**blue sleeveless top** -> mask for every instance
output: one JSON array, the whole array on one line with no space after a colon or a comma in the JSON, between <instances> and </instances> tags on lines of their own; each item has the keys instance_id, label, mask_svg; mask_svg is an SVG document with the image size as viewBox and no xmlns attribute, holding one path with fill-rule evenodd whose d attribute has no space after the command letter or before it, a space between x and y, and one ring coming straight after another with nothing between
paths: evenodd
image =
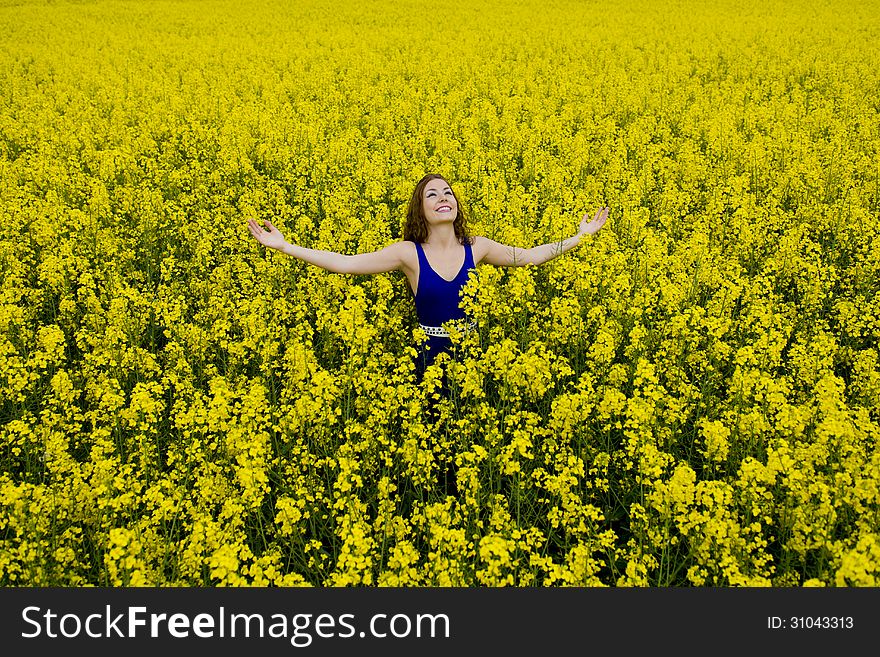
<instances>
[{"instance_id":1,"label":"blue sleeveless top","mask_svg":"<svg viewBox=\"0 0 880 657\"><path fill-rule=\"evenodd\" d=\"M454 319L465 319L466 315L459 305L461 291L468 279L471 270L475 267L470 244L464 243L465 253L464 262L456 277L451 281L445 279L435 272L428 262L420 243L415 243L419 261L419 275L415 303L420 325L439 327L445 322Z\"/></svg>"}]
</instances>

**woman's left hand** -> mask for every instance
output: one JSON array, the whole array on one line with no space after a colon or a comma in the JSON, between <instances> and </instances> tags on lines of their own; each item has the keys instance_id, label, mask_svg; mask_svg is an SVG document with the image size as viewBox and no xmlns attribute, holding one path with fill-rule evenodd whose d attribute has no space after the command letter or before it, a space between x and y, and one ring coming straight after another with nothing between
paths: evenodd
<instances>
[{"instance_id":1,"label":"woman's left hand","mask_svg":"<svg viewBox=\"0 0 880 657\"><path fill-rule=\"evenodd\" d=\"M604 206L597 211L592 221L587 221L589 214L585 214L580 224L579 233L582 234L594 234L600 230L605 223L606 220L610 211L610 206Z\"/></svg>"}]
</instances>

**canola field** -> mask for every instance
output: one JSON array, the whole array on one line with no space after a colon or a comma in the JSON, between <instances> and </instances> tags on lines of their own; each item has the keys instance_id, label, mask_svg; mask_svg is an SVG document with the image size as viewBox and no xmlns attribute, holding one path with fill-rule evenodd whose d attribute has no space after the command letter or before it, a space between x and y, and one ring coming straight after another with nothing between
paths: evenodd
<instances>
[{"instance_id":1,"label":"canola field","mask_svg":"<svg viewBox=\"0 0 880 657\"><path fill-rule=\"evenodd\" d=\"M304 0L277 2L119 1L0 2L0 580L3 586L880 586L880 6L875 0L702 2L695 0L463 2ZM260 246L247 232L247 218L270 219L293 244L351 254L373 251L401 239L406 204L417 180L430 171L448 177L476 233L523 249L573 236L583 215L611 205L607 225L574 250L538 267L479 267L463 299L479 330L457 339L470 361L442 360L417 384L412 359L418 324L403 272L358 277L334 274ZM437 394L444 371L452 393Z\"/></svg>"}]
</instances>

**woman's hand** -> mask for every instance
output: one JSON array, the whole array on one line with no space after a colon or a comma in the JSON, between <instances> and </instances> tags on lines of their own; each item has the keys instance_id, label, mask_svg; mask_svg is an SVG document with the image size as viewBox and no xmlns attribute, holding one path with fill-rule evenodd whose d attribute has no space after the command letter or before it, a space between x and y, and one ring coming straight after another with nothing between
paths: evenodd
<instances>
[{"instance_id":1,"label":"woman's hand","mask_svg":"<svg viewBox=\"0 0 880 657\"><path fill-rule=\"evenodd\" d=\"M267 219L265 221L268 231L261 226L256 219L248 219L248 224L251 234L263 245L270 248L280 250L287 243L281 232Z\"/></svg>"},{"instance_id":2,"label":"woman's hand","mask_svg":"<svg viewBox=\"0 0 880 657\"><path fill-rule=\"evenodd\" d=\"M604 206L597 211L592 221L588 222L587 219L590 214L585 214L580 224L579 234L594 234L600 230L604 224L610 211L610 207Z\"/></svg>"}]
</instances>

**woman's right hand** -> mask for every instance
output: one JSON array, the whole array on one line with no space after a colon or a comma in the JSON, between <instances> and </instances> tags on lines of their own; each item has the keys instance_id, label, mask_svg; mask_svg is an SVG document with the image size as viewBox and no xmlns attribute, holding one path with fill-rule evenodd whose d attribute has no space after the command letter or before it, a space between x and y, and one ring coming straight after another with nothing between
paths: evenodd
<instances>
[{"instance_id":1,"label":"woman's right hand","mask_svg":"<svg viewBox=\"0 0 880 657\"><path fill-rule=\"evenodd\" d=\"M269 230L265 230L256 219L248 219L248 225L251 233L263 246L279 250L287 243L281 232L267 219L264 221Z\"/></svg>"},{"instance_id":2,"label":"woman's right hand","mask_svg":"<svg viewBox=\"0 0 880 657\"><path fill-rule=\"evenodd\" d=\"M584 215L580 224L579 233L592 235L599 231L605 223L611 208L608 206L604 206L599 209L591 222L587 221L589 214Z\"/></svg>"}]
</instances>

